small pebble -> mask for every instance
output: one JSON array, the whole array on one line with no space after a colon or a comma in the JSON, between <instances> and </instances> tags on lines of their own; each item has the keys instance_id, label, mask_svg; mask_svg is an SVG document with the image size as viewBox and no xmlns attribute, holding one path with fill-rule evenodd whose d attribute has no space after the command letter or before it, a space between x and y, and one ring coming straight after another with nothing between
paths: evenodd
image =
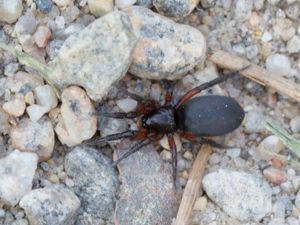
<instances>
[{"instance_id":1,"label":"small pebble","mask_svg":"<svg viewBox=\"0 0 300 225\"><path fill-rule=\"evenodd\" d=\"M270 55L266 60L266 67L269 72L276 74L280 76L287 76L289 75L291 71L291 67L289 59L287 56L280 54L272 54L274 55Z\"/></svg>"},{"instance_id":2,"label":"small pebble","mask_svg":"<svg viewBox=\"0 0 300 225\"><path fill-rule=\"evenodd\" d=\"M180 152L182 149L182 145L179 135L175 133L173 137L174 137L175 143L177 150L177 152ZM169 150L170 152L170 147L168 141L168 139L166 135L164 135L164 136L159 142L159 143L163 148Z\"/></svg>"},{"instance_id":3,"label":"small pebble","mask_svg":"<svg viewBox=\"0 0 300 225\"><path fill-rule=\"evenodd\" d=\"M5 215L5 210L1 208L0 209L0 218L3 218Z\"/></svg>"},{"instance_id":4,"label":"small pebble","mask_svg":"<svg viewBox=\"0 0 300 225\"><path fill-rule=\"evenodd\" d=\"M263 173L266 178L266 179L272 183L276 184L280 184L286 182L288 178L287 179L287 174L281 170L274 168L270 167L268 168L263 170Z\"/></svg>"},{"instance_id":5,"label":"small pebble","mask_svg":"<svg viewBox=\"0 0 300 225\"><path fill-rule=\"evenodd\" d=\"M22 0L11 0L7 1L1 0L0 3L0 20L1 22L5 22L10 24L15 22L21 15L23 9Z\"/></svg>"},{"instance_id":6,"label":"small pebble","mask_svg":"<svg viewBox=\"0 0 300 225\"><path fill-rule=\"evenodd\" d=\"M113 11L113 0L87 0L88 6L92 14L97 17L100 17L112 11Z\"/></svg>"},{"instance_id":7,"label":"small pebble","mask_svg":"<svg viewBox=\"0 0 300 225\"><path fill-rule=\"evenodd\" d=\"M5 66L4 73L6 76L10 77L14 75L18 70L20 65L17 63L9 63L9 64Z\"/></svg>"},{"instance_id":8,"label":"small pebble","mask_svg":"<svg viewBox=\"0 0 300 225\"><path fill-rule=\"evenodd\" d=\"M33 93L34 92L29 91L31 92L26 93L24 98L25 102L26 103L30 105L33 105L35 101L35 99Z\"/></svg>"},{"instance_id":9,"label":"small pebble","mask_svg":"<svg viewBox=\"0 0 300 225\"><path fill-rule=\"evenodd\" d=\"M232 149L227 149L226 151L226 155L227 155L232 158L236 158L240 156L241 152L241 149L237 148L230 148Z\"/></svg>"},{"instance_id":10,"label":"small pebble","mask_svg":"<svg viewBox=\"0 0 300 225\"><path fill-rule=\"evenodd\" d=\"M265 131L265 127L264 126L265 122L265 118L264 113L258 110L252 110L248 112L247 111L244 121L245 131L248 133L257 133Z\"/></svg>"},{"instance_id":11,"label":"small pebble","mask_svg":"<svg viewBox=\"0 0 300 225\"><path fill-rule=\"evenodd\" d=\"M43 48L45 48L47 46L48 42L51 37L51 33L50 29L46 26L39 26L36 31L34 35L35 40L35 44L36 43L38 47Z\"/></svg>"},{"instance_id":12,"label":"small pebble","mask_svg":"<svg viewBox=\"0 0 300 225\"><path fill-rule=\"evenodd\" d=\"M160 157L164 160L170 160L172 156L170 151L166 150L164 150L160 153Z\"/></svg>"},{"instance_id":13,"label":"small pebble","mask_svg":"<svg viewBox=\"0 0 300 225\"><path fill-rule=\"evenodd\" d=\"M287 49L289 53L299 53L300 51L300 37L296 35L292 37L293 38L289 40L287 44Z\"/></svg>"},{"instance_id":14,"label":"small pebble","mask_svg":"<svg viewBox=\"0 0 300 225\"><path fill-rule=\"evenodd\" d=\"M295 133L300 133L300 116L295 116L297 117L292 118L290 122L290 126L292 131Z\"/></svg>"},{"instance_id":15,"label":"small pebble","mask_svg":"<svg viewBox=\"0 0 300 225\"><path fill-rule=\"evenodd\" d=\"M136 100L129 98L125 98L127 99L121 99L116 101L116 103L121 110L127 113L135 110L137 106L137 104L138 104Z\"/></svg>"},{"instance_id":16,"label":"small pebble","mask_svg":"<svg viewBox=\"0 0 300 225\"><path fill-rule=\"evenodd\" d=\"M8 102L5 102L3 105L3 109L9 114L17 117L22 116L25 110L26 105L24 99L25 98L18 98L18 97Z\"/></svg>"},{"instance_id":17,"label":"small pebble","mask_svg":"<svg viewBox=\"0 0 300 225\"><path fill-rule=\"evenodd\" d=\"M73 3L73 0L52 0L57 6L62 7L70 5Z\"/></svg>"},{"instance_id":18,"label":"small pebble","mask_svg":"<svg viewBox=\"0 0 300 225\"><path fill-rule=\"evenodd\" d=\"M276 136L275 135L271 135L267 137L262 141L261 141L257 148L257 150L262 158L262 159L269 160L273 158L272 154L276 154L281 152L285 147L281 140Z\"/></svg>"},{"instance_id":19,"label":"small pebble","mask_svg":"<svg viewBox=\"0 0 300 225\"><path fill-rule=\"evenodd\" d=\"M194 210L198 211L202 211L206 209L207 205L207 198L205 197L201 197L199 198L195 201L195 203L193 209Z\"/></svg>"},{"instance_id":20,"label":"small pebble","mask_svg":"<svg viewBox=\"0 0 300 225\"><path fill-rule=\"evenodd\" d=\"M183 156L184 158L188 160L192 160L193 159L193 155L190 151L186 151Z\"/></svg>"},{"instance_id":21,"label":"small pebble","mask_svg":"<svg viewBox=\"0 0 300 225\"><path fill-rule=\"evenodd\" d=\"M53 4L52 0L35 0L35 4L36 2L37 7L41 12L46 14L50 12L53 6Z\"/></svg>"}]
</instances>

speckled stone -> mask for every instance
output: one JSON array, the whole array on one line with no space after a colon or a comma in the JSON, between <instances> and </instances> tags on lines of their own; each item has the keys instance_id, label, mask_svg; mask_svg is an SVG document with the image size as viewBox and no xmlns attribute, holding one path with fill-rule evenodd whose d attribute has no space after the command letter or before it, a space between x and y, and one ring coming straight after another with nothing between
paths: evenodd
<instances>
[{"instance_id":1,"label":"speckled stone","mask_svg":"<svg viewBox=\"0 0 300 225\"><path fill-rule=\"evenodd\" d=\"M198 5L199 1L200 0L153 0L153 4L159 13L168 17L177 18L182 18L190 14L194 8Z\"/></svg>"},{"instance_id":2,"label":"speckled stone","mask_svg":"<svg viewBox=\"0 0 300 225\"><path fill-rule=\"evenodd\" d=\"M73 180L74 184L72 188L81 201L82 207L81 206L78 222L85 225L85 219L89 217L92 218L93 223L88 224L101 224L102 220L106 221L112 218L118 185L118 180L116 170L112 165L112 161L105 156L98 150L83 146L74 148L70 153L68 153L65 159L65 167L67 175Z\"/></svg>"},{"instance_id":3,"label":"speckled stone","mask_svg":"<svg viewBox=\"0 0 300 225\"><path fill-rule=\"evenodd\" d=\"M63 89L67 86L72 85L76 85L84 87L90 97L94 100L100 100L108 91L113 83L119 80L126 73L131 62L133 50L136 42L136 38L133 33L129 18L125 13L118 11L114 11L94 21L78 34L71 35L64 43L60 49L56 58L49 64L53 68L51 78L56 82L59 87Z\"/></svg>"},{"instance_id":4,"label":"speckled stone","mask_svg":"<svg viewBox=\"0 0 300 225\"><path fill-rule=\"evenodd\" d=\"M80 207L80 201L74 193L68 189L62 186L55 185L50 187L37 189L31 191L23 197L20 202L20 206L24 209L27 217L28 217L30 224L35 225L73 225L77 217L77 214Z\"/></svg>"},{"instance_id":5,"label":"speckled stone","mask_svg":"<svg viewBox=\"0 0 300 225\"><path fill-rule=\"evenodd\" d=\"M37 122L33 122L27 118L23 118L16 127L11 130L10 135L13 147L20 150L25 151L35 152L39 157L39 162L44 160L49 159L52 154L54 147L54 133L53 128L51 122L47 118L43 118Z\"/></svg>"},{"instance_id":6,"label":"speckled stone","mask_svg":"<svg viewBox=\"0 0 300 225\"><path fill-rule=\"evenodd\" d=\"M176 192L173 186L171 168L165 164L160 158L158 154L154 149L152 145L149 145L144 147L139 151L133 154L119 163L118 167L120 172L120 178L122 185L120 188L120 198L117 202L115 214L116 224L129 225L148 225L150 220L152 224L168 225L172 224L172 219L176 217L177 212L180 200L180 191L179 186ZM117 156L121 156L124 152L125 149L129 149L134 143L124 140L120 144L116 153Z\"/></svg>"},{"instance_id":7,"label":"speckled stone","mask_svg":"<svg viewBox=\"0 0 300 225\"><path fill-rule=\"evenodd\" d=\"M62 104L60 109L61 115L58 123L55 128L55 131L59 139L63 144L67 144L69 146L74 146L81 143L84 140L90 139L95 133L97 128L97 124L96 111L91 101L88 97L84 90L76 86L70 86L63 91L61 97Z\"/></svg>"},{"instance_id":8,"label":"speckled stone","mask_svg":"<svg viewBox=\"0 0 300 225\"><path fill-rule=\"evenodd\" d=\"M189 26L178 24L169 19L151 11L146 8L138 6L133 6L124 10L129 16L132 23L135 34L139 39L133 55L133 61L129 69L129 72L139 77L150 79L177 79L182 77L197 65L202 63L205 57L206 47L205 39L201 32Z\"/></svg>"},{"instance_id":9,"label":"speckled stone","mask_svg":"<svg viewBox=\"0 0 300 225\"><path fill-rule=\"evenodd\" d=\"M262 179L248 173L220 169L220 170L207 174L203 179L203 187L209 198L219 206L230 216L238 219L242 221L247 221L251 220L255 221L259 221L272 210L272 190L268 184Z\"/></svg>"},{"instance_id":10,"label":"speckled stone","mask_svg":"<svg viewBox=\"0 0 300 225\"><path fill-rule=\"evenodd\" d=\"M33 153L22 152L15 150L6 157L1 159L0 160L0 180L1 178L0 187L0 200L6 204L13 206L17 204L24 195L31 190L33 178L37 167L38 159L37 155Z\"/></svg>"},{"instance_id":11,"label":"speckled stone","mask_svg":"<svg viewBox=\"0 0 300 225\"><path fill-rule=\"evenodd\" d=\"M38 9L43 13L45 13L45 14L50 12L53 6L53 4L52 0L35 0L35 4L36 3Z\"/></svg>"}]
</instances>

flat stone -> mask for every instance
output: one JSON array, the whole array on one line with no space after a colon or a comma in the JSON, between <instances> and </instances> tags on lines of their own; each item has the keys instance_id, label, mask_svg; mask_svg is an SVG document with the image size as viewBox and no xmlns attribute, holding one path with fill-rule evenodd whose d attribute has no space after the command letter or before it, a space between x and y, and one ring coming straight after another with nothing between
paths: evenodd
<instances>
[{"instance_id":1,"label":"flat stone","mask_svg":"<svg viewBox=\"0 0 300 225\"><path fill-rule=\"evenodd\" d=\"M91 101L88 97L84 90L76 86L72 86L67 88L62 92L61 99L62 103L60 113L61 111L61 116L57 125L55 128L55 131L59 139L63 144L67 144L69 146L74 146L81 143L83 141L91 138L95 133L97 129L97 120L96 111Z\"/></svg>"},{"instance_id":2,"label":"flat stone","mask_svg":"<svg viewBox=\"0 0 300 225\"><path fill-rule=\"evenodd\" d=\"M20 0L9 0L11 1L4 0L0 0L0 21L2 22L11 23L9 24L13 23L21 16L23 8L22 1Z\"/></svg>"},{"instance_id":3,"label":"flat stone","mask_svg":"<svg viewBox=\"0 0 300 225\"><path fill-rule=\"evenodd\" d=\"M108 13L113 11L114 3L112 0L88 0L88 5L91 12L94 16L99 17L100 17Z\"/></svg>"},{"instance_id":4,"label":"flat stone","mask_svg":"<svg viewBox=\"0 0 300 225\"><path fill-rule=\"evenodd\" d=\"M38 158L36 154L32 153L22 152L15 150L6 157L1 159L0 160L0 180L1 178L0 187L0 200L6 204L13 206L15 206L26 193L30 191L32 187L32 183L36 168L37 168Z\"/></svg>"},{"instance_id":5,"label":"flat stone","mask_svg":"<svg viewBox=\"0 0 300 225\"><path fill-rule=\"evenodd\" d=\"M159 13L165 16L175 18L182 18L190 14L193 10L198 4L199 2L199 0L153 0L153 4Z\"/></svg>"},{"instance_id":6,"label":"flat stone","mask_svg":"<svg viewBox=\"0 0 300 225\"><path fill-rule=\"evenodd\" d=\"M112 84L122 78L127 71L132 59L132 54L136 41L129 18L124 12L114 11L94 21L79 33L71 35L64 43L60 49L56 58L49 64L53 69L51 78L56 82L58 86L62 89L70 85L77 85L85 88L89 97L96 101L100 100L109 90Z\"/></svg>"},{"instance_id":7,"label":"flat stone","mask_svg":"<svg viewBox=\"0 0 300 225\"><path fill-rule=\"evenodd\" d=\"M39 161L43 161L49 159L51 156L53 151L55 139L54 138L54 133L53 128L51 122L47 118L43 118L37 122L34 122L27 118L23 118L16 127L12 128L10 135L13 147L22 151L26 151L35 152L39 157Z\"/></svg>"},{"instance_id":8,"label":"flat stone","mask_svg":"<svg viewBox=\"0 0 300 225\"><path fill-rule=\"evenodd\" d=\"M27 217L31 225L73 225L77 217L78 211L80 207L80 201L74 193L68 189L62 186L58 185L53 185L53 186L45 188L36 189L31 191L23 197L20 202L20 206L24 209Z\"/></svg>"},{"instance_id":9,"label":"flat stone","mask_svg":"<svg viewBox=\"0 0 300 225\"><path fill-rule=\"evenodd\" d=\"M272 190L266 182L260 178L248 173L220 169L220 170L207 174L203 180L203 187L208 197L220 207L231 217L244 221L259 221L272 210Z\"/></svg>"},{"instance_id":10,"label":"flat stone","mask_svg":"<svg viewBox=\"0 0 300 225\"><path fill-rule=\"evenodd\" d=\"M125 9L124 11L128 14L132 23L135 34L139 39L133 55L133 61L129 69L129 72L139 77L149 79L170 79L170 80L182 78L185 74L197 65L202 63L205 58L206 46L205 38L200 31L190 26L178 24L169 19L151 11L146 8L138 6L134 6Z\"/></svg>"},{"instance_id":11,"label":"flat stone","mask_svg":"<svg viewBox=\"0 0 300 225\"><path fill-rule=\"evenodd\" d=\"M170 225L177 212L180 200L180 189L175 190L173 185L171 168L162 161L152 145L149 145L144 147L139 151L133 154L119 163L118 166L120 173L120 179L122 184L120 190L120 196L116 206L115 216L116 224L123 225L147 225L151 220L151 224ZM134 145L127 140L123 140L120 144L116 153L118 157L124 154L125 149L131 149L127 146L132 146Z\"/></svg>"},{"instance_id":12,"label":"flat stone","mask_svg":"<svg viewBox=\"0 0 300 225\"><path fill-rule=\"evenodd\" d=\"M72 188L81 201L82 208L81 206L78 222L85 225L84 220L89 217L93 222L87 224L101 224L102 220L106 221L112 218L118 185L117 173L112 165L112 161L105 156L98 150L87 147L81 146L75 148L69 153L67 155L65 159L65 168L68 176L73 179L74 184Z\"/></svg>"}]
</instances>

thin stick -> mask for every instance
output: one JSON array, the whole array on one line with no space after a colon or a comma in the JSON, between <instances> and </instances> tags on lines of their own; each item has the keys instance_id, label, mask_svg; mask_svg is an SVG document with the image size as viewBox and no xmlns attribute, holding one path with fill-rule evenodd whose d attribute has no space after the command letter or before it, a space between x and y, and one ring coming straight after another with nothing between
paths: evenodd
<instances>
[{"instance_id":1,"label":"thin stick","mask_svg":"<svg viewBox=\"0 0 300 225\"><path fill-rule=\"evenodd\" d=\"M185 188L180 206L178 211L176 220L175 225L188 225L189 223L191 214L194 204L199 192L203 176L205 168L208 158L212 152L212 148L208 145L203 145L200 150L194 162L192 170L189 176L189 178Z\"/></svg>"},{"instance_id":2,"label":"thin stick","mask_svg":"<svg viewBox=\"0 0 300 225\"><path fill-rule=\"evenodd\" d=\"M291 98L299 102L300 102L300 85L294 83L283 77L279 76L275 74L272 74L265 69L237 56L231 54L220 50L211 51L210 60L219 66L227 69L234 70L238 70L248 65L252 65L249 68L241 72L242 75L262 85L270 87L279 92L290 97Z\"/></svg>"}]
</instances>

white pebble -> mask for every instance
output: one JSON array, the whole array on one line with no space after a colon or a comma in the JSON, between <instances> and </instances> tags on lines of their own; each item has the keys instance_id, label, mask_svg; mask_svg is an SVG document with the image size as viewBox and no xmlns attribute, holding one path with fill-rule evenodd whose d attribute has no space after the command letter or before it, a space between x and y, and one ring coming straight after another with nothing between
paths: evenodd
<instances>
[{"instance_id":1,"label":"white pebble","mask_svg":"<svg viewBox=\"0 0 300 225\"><path fill-rule=\"evenodd\" d=\"M300 133L300 116L295 116L297 117L292 118L290 122L290 126L292 131L295 133Z\"/></svg>"},{"instance_id":2,"label":"white pebble","mask_svg":"<svg viewBox=\"0 0 300 225\"><path fill-rule=\"evenodd\" d=\"M293 38L288 41L287 45L287 49L289 53L299 53L300 51L300 37L298 36L294 36Z\"/></svg>"},{"instance_id":3,"label":"white pebble","mask_svg":"<svg viewBox=\"0 0 300 225\"><path fill-rule=\"evenodd\" d=\"M269 160L274 157L272 155L272 154L276 154L280 152L284 149L284 146L282 142L278 137L274 135L271 135L267 137L258 145L257 150L262 158L262 159Z\"/></svg>"},{"instance_id":4,"label":"white pebble","mask_svg":"<svg viewBox=\"0 0 300 225\"><path fill-rule=\"evenodd\" d=\"M266 67L269 72L282 76L288 76L291 71L291 67L289 59L287 56L280 54L272 54L274 55L270 55L266 60Z\"/></svg>"},{"instance_id":5,"label":"white pebble","mask_svg":"<svg viewBox=\"0 0 300 225\"><path fill-rule=\"evenodd\" d=\"M205 209L207 205L207 198L204 196L205 197L201 197L197 199L194 205L193 210L200 211L206 210Z\"/></svg>"},{"instance_id":6,"label":"white pebble","mask_svg":"<svg viewBox=\"0 0 300 225\"><path fill-rule=\"evenodd\" d=\"M138 104L136 100L129 98L124 98L126 99L121 99L116 102L118 106L123 111L127 113L133 111L134 111L137 106L137 104Z\"/></svg>"},{"instance_id":7,"label":"white pebble","mask_svg":"<svg viewBox=\"0 0 300 225\"><path fill-rule=\"evenodd\" d=\"M25 102L23 98L18 98L18 97L14 99L3 104L3 109L9 114L18 117L22 115L23 115L26 106Z\"/></svg>"},{"instance_id":8,"label":"white pebble","mask_svg":"<svg viewBox=\"0 0 300 225\"><path fill-rule=\"evenodd\" d=\"M53 89L50 85L44 85L42 86L38 86L34 91L36 99L38 105L42 106L48 109L48 111L49 111L57 106L58 102L57 97Z\"/></svg>"}]
</instances>

